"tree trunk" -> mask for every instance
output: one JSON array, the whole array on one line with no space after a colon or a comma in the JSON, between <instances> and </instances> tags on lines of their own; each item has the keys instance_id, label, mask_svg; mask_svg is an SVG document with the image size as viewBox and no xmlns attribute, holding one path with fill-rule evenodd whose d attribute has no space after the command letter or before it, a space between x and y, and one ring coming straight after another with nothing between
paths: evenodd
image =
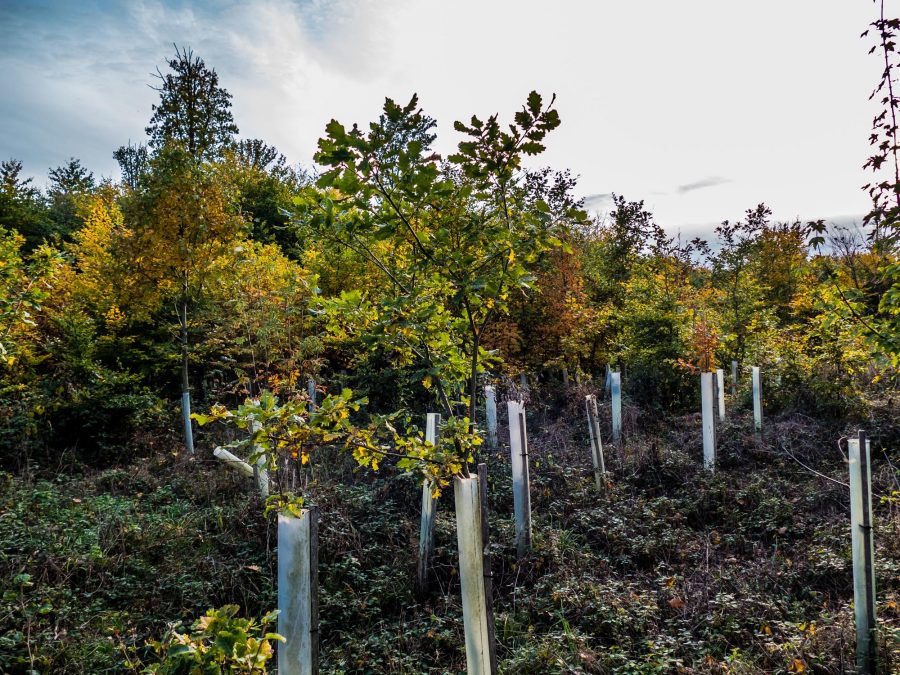
<instances>
[{"instance_id":1,"label":"tree trunk","mask_svg":"<svg viewBox=\"0 0 900 675\"><path fill-rule=\"evenodd\" d=\"M477 389L478 385L477 378L478 352L480 340L478 334L473 337L473 351L471 361L470 386L470 396L469 413L470 423L469 428L470 432L474 432L476 420Z\"/></svg>"}]
</instances>

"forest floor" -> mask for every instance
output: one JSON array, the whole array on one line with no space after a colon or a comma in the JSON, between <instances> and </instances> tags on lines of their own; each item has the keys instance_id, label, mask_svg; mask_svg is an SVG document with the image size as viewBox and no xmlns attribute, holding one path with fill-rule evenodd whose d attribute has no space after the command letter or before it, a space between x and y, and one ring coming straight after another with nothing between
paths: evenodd
<instances>
[{"instance_id":1,"label":"forest floor","mask_svg":"<svg viewBox=\"0 0 900 675\"><path fill-rule=\"evenodd\" d=\"M714 476L701 469L700 415L663 419L625 407L625 447L604 447L610 482L604 494L596 492L581 391L573 390L552 409L533 406L529 411L533 551L525 560L515 559L508 451L487 452L496 632L501 673L852 673L854 644L847 471L837 440L851 429L821 424L799 414L768 418L762 439L756 438L748 413L733 415L719 429L719 467ZM174 452L158 452L109 469L67 466L23 476L0 475L0 673L103 673L132 671L149 658L145 641L161 637L172 622L190 623L208 608L235 603L245 615L259 616L275 607L275 531L249 481L231 472L203 451L190 458ZM377 475L354 468L346 457L329 457L314 467L309 493L320 508L321 673L462 673L465 665L452 491L439 500L431 593L414 592L421 487L385 466ZM882 420L872 438L878 609L883 672L900 672L900 518L897 428Z\"/></svg>"}]
</instances>

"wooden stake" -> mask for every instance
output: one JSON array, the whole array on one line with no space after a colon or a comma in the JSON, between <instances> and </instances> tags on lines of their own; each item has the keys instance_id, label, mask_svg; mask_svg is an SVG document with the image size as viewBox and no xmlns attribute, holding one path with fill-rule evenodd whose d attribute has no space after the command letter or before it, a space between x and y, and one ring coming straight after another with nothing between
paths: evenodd
<instances>
[{"instance_id":1,"label":"wooden stake","mask_svg":"<svg viewBox=\"0 0 900 675\"><path fill-rule=\"evenodd\" d=\"M599 418L596 400L596 396L592 394L585 397L585 401L591 446L591 452L594 469L596 486L599 491L603 491L605 486L605 468L599 424Z\"/></svg>"}]
</instances>

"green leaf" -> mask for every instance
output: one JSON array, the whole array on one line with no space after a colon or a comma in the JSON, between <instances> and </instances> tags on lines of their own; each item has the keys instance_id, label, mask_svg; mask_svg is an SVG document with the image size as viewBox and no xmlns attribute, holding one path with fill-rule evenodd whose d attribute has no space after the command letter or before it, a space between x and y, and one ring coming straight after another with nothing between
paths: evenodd
<instances>
[{"instance_id":1,"label":"green leaf","mask_svg":"<svg viewBox=\"0 0 900 675\"><path fill-rule=\"evenodd\" d=\"M527 106L533 117L537 117L540 113L542 104L542 98L536 91L532 91L529 95L527 101Z\"/></svg>"}]
</instances>

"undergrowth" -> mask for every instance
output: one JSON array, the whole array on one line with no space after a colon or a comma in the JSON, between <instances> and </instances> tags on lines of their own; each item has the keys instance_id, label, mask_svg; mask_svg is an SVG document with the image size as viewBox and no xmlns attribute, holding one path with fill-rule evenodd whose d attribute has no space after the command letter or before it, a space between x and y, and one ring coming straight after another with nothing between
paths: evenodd
<instances>
[{"instance_id":1,"label":"undergrowth","mask_svg":"<svg viewBox=\"0 0 900 675\"><path fill-rule=\"evenodd\" d=\"M846 430L823 427L797 414L769 421L760 440L745 416L732 417L719 431L720 471L710 476L700 467L700 425L697 416L652 421L628 410L625 446L604 448L609 477L606 491L597 493L576 394L554 414L536 410L530 433L534 551L522 561L515 558L508 456L502 450L484 453L488 464L495 617L500 670L507 673L840 673L852 671L854 640L846 468L836 440ZM72 476L0 478L0 583L0 673L95 673L140 671L152 658L150 643L179 622L186 626L212 606L238 605L243 616L261 617L275 607L275 527L265 519L251 483L200 454L193 458L160 453L126 466L98 471L73 467ZM320 508L321 655L323 673L457 673L466 670L452 493L439 499L430 592L414 590L420 487L408 476L363 473L335 456L315 469L310 491ZM874 437L878 610L885 672L900 668L900 509L892 426Z\"/></svg>"}]
</instances>

